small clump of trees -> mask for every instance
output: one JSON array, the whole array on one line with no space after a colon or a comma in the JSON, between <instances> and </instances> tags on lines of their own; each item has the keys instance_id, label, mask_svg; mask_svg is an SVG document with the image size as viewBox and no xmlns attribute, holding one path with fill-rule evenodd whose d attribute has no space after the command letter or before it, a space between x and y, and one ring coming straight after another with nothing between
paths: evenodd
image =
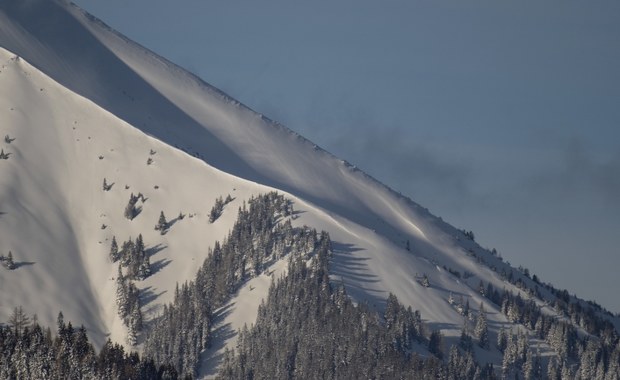
<instances>
[{"instance_id":1,"label":"small clump of trees","mask_svg":"<svg viewBox=\"0 0 620 380\"><path fill-rule=\"evenodd\" d=\"M213 223L222 215L224 207L229 203L233 201L233 198L232 198L229 193L225 199L223 199L221 195L220 197L216 198L215 203L211 210L209 214L209 223Z\"/></svg>"},{"instance_id":2,"label":"small clump of trees","mask_svg":"<svg viewBox=\"0 0 620 380\"><path fill-rule=\"evenodd\" d=\"M7 256L0 255L0 265L9 270L12 270L16 268L16 266L14 262L13 255L11 251L9 251Z\"/></svg>"},{"instance_id":3,"label":"small clump of trees","mask_svg":"<svg viewBox=\"0 0 620 380\"><path fill-rule=\"evenodd\" d=\"M104 176L103 182L103 186L102 184L103 191L107 191L111 190L114 184L109 184L108 185L107 180Z\"/></svg>"},{"instance_id":4,"label":"small clump of trees","mask_svg":"<svg viewBox=\"0 0 620 380\"><path fill-rule=\"evenodd\" d=\"M142 208L136 204L141 200L144 204L145 198L140 192L137 196L131 193L128 203L125 208L124 215L127 219L132 220L141 212Z\"/></svg>"},{"instance_id":5,"label":"small clump of trees","mask_svg":"<svg viewBox=\"0 0 620 380\"><path fill-rule=\"evenodd\" d=\"M6 324L0 323L0 378L32 380L47 379L104 379L169 380L182 379L172 365L156 363L151 359L134 352L127 352L123 346L108 340L98 353L90 342L87 331L83 326L76 328L70 322L66 323L62 312L58 314L57 327L54 331L39 324L36 316L28 317L21 306L15 308Z\"/></svg>"},{"instance_id":6,"label":"small clump of trees","mask_svg":"<svg viewBox=\"0 0 620 380\"><path fill-rule=\"evenodd\" d=\"M165 235L168 230L169 226L168 220L167 222L165 215L163 211L161 211L159 217L158 222L155 226L155 230L160 232L161 235Z\"/></svg>"},{"instance_id":7,"label":"small clump of trees","mask_svg":"<svg viewBox=\"0 0 620 380\"><path fill-rule=\"evenodd\" d=\"M11 153L5 153L3 149L1 149L0 152L0 159L2 159L7 160L9 157Z\"/></svg>"},{"instance_id":8,"label":"small clump of trees","mask_svg":"<svg viewBox=\"0 0 620 380\"><path fill-rule=\"evenodd\" d=\"M120 249L114 235L112 239L109 255L110 260L115 263L120 261L120 266L127 269L127 275L133 279L142 280L146 278L151 274L150 259L145 247L142 234L139 234L134 243L131 236L127 241L123 242Z\"/></svg>"}]
</instances>

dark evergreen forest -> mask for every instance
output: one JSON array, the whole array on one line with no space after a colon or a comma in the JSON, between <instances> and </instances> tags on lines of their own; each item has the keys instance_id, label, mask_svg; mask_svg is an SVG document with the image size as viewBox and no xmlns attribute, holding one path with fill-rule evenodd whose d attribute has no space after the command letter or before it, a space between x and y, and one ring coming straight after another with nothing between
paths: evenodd
<instances>
[{"instance_id":1,"label":"dark evergreen forest","mask_svg":"<svg viewBox=\"0 0 620 380\"><path fill-rule=\"evenodd\" d=\"M380 314L365 304L354 305L342 285L336 286L328 279L332 245L328 234L306 227L293 227L291 220L295 215L291 201L274 192L251 198L239 208L237 220L226 238L212 247L193 280L177 285L173 302L164 305L162 313L142 329L139 294L134 282L152 274L141 236L123 243L120 251L114 238L110 252L110 261L119 263L117 306L130 334L129 343L142 343L142 356L110 341L96 354L83 327L76 329L59 314L56 330L43 327L17 307L6 324L0 326L0 379L165 379L194 378L198 373L201 353L210 345L214 312L228 301L246 281L262 273L278 260L287 257L288 273L272 283L267 297L260 306L256 323L239 331L237 349L227 352L218 377L224 379L481 379L507 378L620 380L620 341L615 327L590 308L584 308L562 292L557 292L556 308L563 318L549 316L531 299L481 283L478 291L500 308L510 321L523 327L513 331L501 329L496 342L490 342L484 307L476 314L474 332L464 328L458 345L446 348L441 331L429 331L417 310L402 305L393 294L387 298L385 311ZM544 339L557 354L544 362L529 346L529 336ZM501 366L478 362L473 348L475 344L482 350L499 350L503 355ZM218 198L211 214L214 223L231 199ZM511 274L506 280L515 284L532 297L537 297L537 289L528 288ZM133 210L139 197L131 197L128 207ZM470 313L468 305L458 304L464 313Z\"/></svg>"}]
</instances>

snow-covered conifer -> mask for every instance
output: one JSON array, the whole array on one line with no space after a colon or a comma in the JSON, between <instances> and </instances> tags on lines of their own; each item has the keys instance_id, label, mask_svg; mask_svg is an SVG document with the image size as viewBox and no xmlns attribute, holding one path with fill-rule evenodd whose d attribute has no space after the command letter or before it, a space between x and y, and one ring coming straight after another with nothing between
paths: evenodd
<instances>
[{"instance_id":1,"label":"snow-covered conifer","mask_svg":"<svg viewBox=\"0 0 620 380\"><path fill-rule=\"evenodd\" d=\"M482 348L488 349L489 347L488 325L487 321L486 312L482 303L481 302L479 312L476 321L476 325L474 331L475 338L478 340L478 345Z\"/></svg>"}]
</instances>

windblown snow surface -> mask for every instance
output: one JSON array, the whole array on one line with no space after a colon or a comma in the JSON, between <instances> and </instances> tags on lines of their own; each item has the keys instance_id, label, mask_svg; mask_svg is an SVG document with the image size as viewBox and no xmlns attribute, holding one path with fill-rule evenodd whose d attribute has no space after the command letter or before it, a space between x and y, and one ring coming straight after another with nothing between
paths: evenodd
<instances>
[{"instance_id":1,"label":"windblown snow surface","mask_svg":"<svg viewBox=\"0 0 620 380\"><path fill-rule=\"evenodd\" d=\"M366 302L381 311L390 291L403 303L419 310L430 329L442 329L449 345L457 341L464 319L447 300L450 294L467 299L474 310L483 302L489 321L492 342L501 325L510 324L497 308L477 293L479 281L490 282L497 288L519 291L471 254L483 258L487 264L509 271L508 265L423 208L283 126L251 110L188 72L130 41L72 4L53 0L0 1L0 136L8 135L16 140L0 145L10 158L0 161L0 255L12 251L19 268L13 271L0 270L0 320L6 320L15 306L21 305L44 324L53 325L59 310L74 324L85 324L98 347L108 338L124 343L126 333L116 311L114 278L118 268L107 259L112 235L120 242L143 233L155 274L139 283L146 320L156 317L163 303L171 301L176 283L192 279L214 241L223 239L234 223L239 205L253 195L275 190L290 196L299 215L293 223L328 231L335 245L331 279L345 285L354 302ZM215 343L203 356L203 376L214 375L225 347L233 346L237 329L254 321L260 300L265 296L271 280L285 270L285 262L278 262L269 272L247 282L219 314ZM229 194L235 199L214 224L208 223L208 213L216 197ZM131 222L122 214L132 192L145 194L141 213ZM153 229L162 210L173 224L166 236ZM476 352L481 361L501 361L501 354L494 350ZM416 275L428 274L432 286L426 289L416 281ZM461 280L445 270L443 266L469 275ZM103 192L103 178L113 187ZM540 342L532 341L546 353L547 347ZM187 217L175 220L180 211Z\"/></svg>"}]
</instances>

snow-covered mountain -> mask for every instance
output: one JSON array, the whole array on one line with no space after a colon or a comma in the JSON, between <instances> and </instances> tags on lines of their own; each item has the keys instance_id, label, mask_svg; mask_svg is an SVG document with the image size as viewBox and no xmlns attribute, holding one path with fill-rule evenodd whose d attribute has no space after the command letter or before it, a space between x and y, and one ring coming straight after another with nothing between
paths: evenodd
<instances>
[{"instance_id":1,"label":"snow-covered mountain","mask_svg":"<svg viewBox=\"0 0 620 380\"><path fill-rule=\"evenodd\" d=\"M0 321L5 321L18 304L29 314L36 313L41 323L53 326L59 311L76 324L84 324L98 348L108 337L124 343L126 332L114 304L117 266L107 258L113 236L120 242L141 234L151 255L152 275L139 283L146 321L156 318L163 304L172 300L176 284L192 279L214 242L225 239L237 216L237 209L252 196L275 190L292 199L297 214L293 224L328 231L333 242L332 281L344 284L354 302L366 302L382 313L388 293L394 293L401 302L418 310L429 329L441 329L448 344L457 343L464 323L458 299L465 299L474 311L482 304L488 314L491 342L501 327L515 325L479 289L480 283L526 295L525 288L538 289L540 297L531 297L544 312L556 316L557 310L548 306L558 298L551 291L516 269L422 207L283 126L250 109L186 71L134 43L68 2L52 0L0 1L0 136L9 136L0 145L9 158L0 161L0 256L12 252L17 268L9 272L0 268ZM214 374L222 350L233 345L237 328L254 322L260 301L266 294L272 277L263 274L245 283L231 299L227 314L218 323L233 332L204 353L203 375ZM216 197L229 195L234 199L214 223L207 221ZM142 193L141 212L131 221L123 215L131 194ZM162 210L172 225L164 236L154 229ZM477 352L486 361L501 362L502 353L494 348ZM544 355L552 353L547 343L531 338ZM619 326L618 319L597 309L595 314ZM285 266L283 260L271 268L277 275ZM430 287L421 285L423 275L429 278ZM104 178L111 189L103 189Z\"/></svg>"}]
</instances>

